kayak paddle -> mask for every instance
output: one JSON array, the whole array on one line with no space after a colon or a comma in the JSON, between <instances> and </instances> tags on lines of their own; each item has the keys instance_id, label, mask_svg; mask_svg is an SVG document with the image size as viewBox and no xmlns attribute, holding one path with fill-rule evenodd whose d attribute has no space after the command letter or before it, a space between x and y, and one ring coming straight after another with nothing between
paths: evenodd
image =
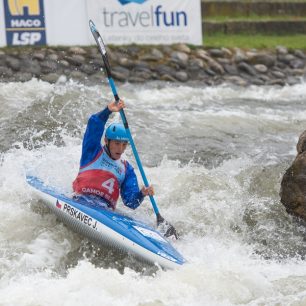
<instances>
[{"instance_id":1,"label":"kayak paddle","mask_svg":"<svg viewBox=\"0 0 306 306\"><path fill-rule=\"evenodd\" d=\"M97 44L103 60L105 70L108 80L110 86L116 102L119 102L120 99L118 95L114 81L112 77L111 69L109 63L105 45L103 41L101 36L96 28L96 26L91 19L89 22L90 29L95 40ZM129 129L128 123L123 109L120 110L120 115L131 145L133 153L135 158L143 180L145 186L148 188L149 184L147 179L141 162L134 142L131 133ZM178 235L175 228L160 215L157 205L153 196L149 196L151 202L155 213L157 218L157 225L163 229L164 235L166 237L174 236L178 240Z\"/></svg>"}]
</instances>

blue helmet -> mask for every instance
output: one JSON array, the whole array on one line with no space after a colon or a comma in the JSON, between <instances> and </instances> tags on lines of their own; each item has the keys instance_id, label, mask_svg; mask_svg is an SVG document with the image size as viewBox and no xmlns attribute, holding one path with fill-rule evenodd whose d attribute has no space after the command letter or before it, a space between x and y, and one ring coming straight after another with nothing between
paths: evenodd
<instances>
[{"instance_id":1,"label":"blue helmet","mask_svg":"<svg viewBox=\"0 0 306 306\"><path fill-rule=\"evenodd\" d=\"M115 140L127 142L129 141L126 131L124 127L121 123L112 123L111 126L110 124L106 130L105 137L110 140Z\"/></svg>"}]
</instances>

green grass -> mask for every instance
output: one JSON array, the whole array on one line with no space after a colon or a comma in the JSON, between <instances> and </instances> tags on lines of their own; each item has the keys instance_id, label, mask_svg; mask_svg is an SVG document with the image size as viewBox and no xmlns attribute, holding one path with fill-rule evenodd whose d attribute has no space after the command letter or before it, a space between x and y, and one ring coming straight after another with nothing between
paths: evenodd
<instances>
[{"instance_id":1,"label":"green grass","mask_svg":"<svg viewBox=\"0 0 306 306\"><path fill-rule=\"evenodd\" d=\"M292 16L288 15L270 16L266 16L251 15L247 16L222 16L204 17L203 21L208 22L219 22L238 21L304 21L306 20L306 16Z\"/></svg>"},{"instance_id":2,"label":"green grass","mask_svg":"<svg viewBox=\"0 0 306 306\"><path fill-rule=\"evenodd\" d=\"M304 35L277 36L277 35L272 36L268 35L228 35L219 33L221 34L208 35L204 36L203 41L203 45L206 47L221 47L232 48L237 47L245 49L253 48L260 49L272 49L280 45L284 46L290 49L301 49L306 50L306 34Z\"/></svg>"},{"instance_id":3,"label":"green grass","mask_svg":"<svg viewBox=\"0 0 306 306\"><path fill-rule=\"evenodd\" d=\"M200 1L204 3L207 2L239 2L243 3L258 2L266 2L271 3L278 2L282 3L286 2L291 3L302 3L306 2L306 0L260 0L262 1L256 0L202 0Z\"/></svg>"}]
</instances>

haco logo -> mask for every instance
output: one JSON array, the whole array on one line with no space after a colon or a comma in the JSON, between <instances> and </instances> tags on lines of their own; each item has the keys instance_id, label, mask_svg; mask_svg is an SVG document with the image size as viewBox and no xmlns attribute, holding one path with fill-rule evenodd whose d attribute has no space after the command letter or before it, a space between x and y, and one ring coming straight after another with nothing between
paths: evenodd
<instances>
[{"instance_id":1,"label":"haco logo","mask_svg":"<svg viewBox=\"0 0 306 306\"><path fill-rule=\"evenodd\" d=\"M45 45L46 43L45 25L43 0L4 0L5 18L7 45Z\"/></svg>"},{"instance_id":2,"label":"haco logo","mask_svg":"<svg viewBox=\"0 0 306 306\"><path fill-rule=\"evenodd\" d=\"M10 13L12 16L25 15L25 9L29 10L27 11L28 15L39 15L40 11L39 1L37 0L18 0L20 1L12 0L8 0L8 5Z\"/></svg>"},{"instance_id":3,"label":"haco logo","mask_svg":"<svg viewBox=\"0 0 306 306\"><path fill-rule=\"evenodd\" d=\"M127 5L125 4L133 3L142 4L148 0L117 0L123 5Z\"/></svg>"}]
</instances>

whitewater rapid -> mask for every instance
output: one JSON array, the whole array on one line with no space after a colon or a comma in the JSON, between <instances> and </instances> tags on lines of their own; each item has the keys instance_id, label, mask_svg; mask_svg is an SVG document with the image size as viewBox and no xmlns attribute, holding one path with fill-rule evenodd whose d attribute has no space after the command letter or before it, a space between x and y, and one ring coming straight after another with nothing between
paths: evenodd
<instances>
[{"instance_id":1,"label":"whitewater rapid","mask_svg":"<svg viewBox=\"0 0 306 306\"><path fill-rule=\"evenodd\" d=\"M127 105L126 112L139 154L150 182L155 186L157 203L163 216L177 228L182 238L173 244L189 262L176 271L166 271L137 262L137 260L97 246L67 228L50 213L29 189L25 181L25 173L34 173L47 183L69 190L78 170L82 138L87 120L91 113L100 111L113 98L107 84L87 86L62 79L55 85L33 79L25 83L0 83L0 214L0 305L137 305L141 306L184 305L306 305L306 230L288 215L279 200L280 178L295 156L295 147L299 134L305 130L305 111L306 84L284 87L256 87L242 88L230 86L207 87L161 83L151 83L144 85L125 84L118 86L119 93ZM143 219L151 225L155 225L155 217L150 203L147 199L135 212L128 211L119 203L119 209ZM131 150L127 149L127 158L135 165ZM116 115L112 120L120 119Z\"/></svg>"}]
</instances>

